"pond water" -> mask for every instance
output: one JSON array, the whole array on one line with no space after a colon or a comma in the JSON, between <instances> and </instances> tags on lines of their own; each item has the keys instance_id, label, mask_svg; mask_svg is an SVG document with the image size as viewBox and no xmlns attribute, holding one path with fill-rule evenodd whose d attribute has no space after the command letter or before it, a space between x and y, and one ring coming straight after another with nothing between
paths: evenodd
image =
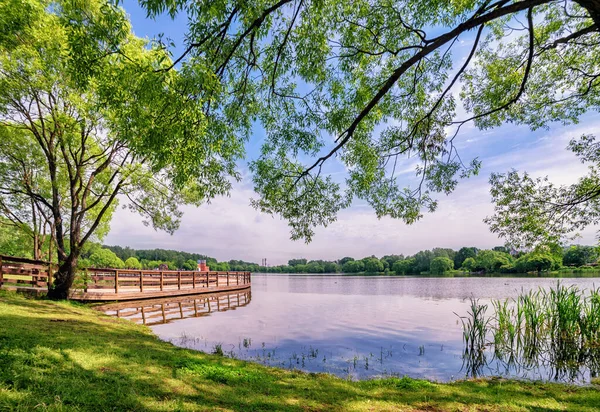
<instances>
[{"instance_id":1,"label":"pond water","mask_svg":"<svg viewBox=\"0 0 600 412\"><path fill-rule=\"evenodd\" d=\"M557 278L422 278L399 277L253 274L251 291L174 299L167 302L131 303L129 309L121 307L119 315L147 323L160 338L180 346L208 352L221 349L225 355L269 365L313 372L325 372L352 379L362 379L383 376L406 376L444 381L474 376L502 376L531 379L571 381L577 383L587 383L596 371L587 365L573 365L573 373L564 374L543 356L538 362L498 359L489 348L476 364L465 358L460 317L466 315L473 297L486 304L492 299L515 297L521 292L556 286ZM600 278L564 278L559 281L565 285L576 285L583 290L600 286ZM107 309L107 313L116 314L115 309Z\"/></svg>"}]
</instances>

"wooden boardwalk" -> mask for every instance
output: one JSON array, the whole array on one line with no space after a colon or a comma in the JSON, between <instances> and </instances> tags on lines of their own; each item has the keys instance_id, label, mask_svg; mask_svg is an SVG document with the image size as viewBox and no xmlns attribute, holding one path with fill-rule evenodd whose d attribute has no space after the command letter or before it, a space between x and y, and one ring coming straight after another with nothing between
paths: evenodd
<instances>
[{"instance_id":1,"label":"wooden boardwalk","mask_svg":"<svg viewBox=\"0 0 600 412\"><path fill-rule=\"evenodd\" d=\"M251 272L183 271L136 270L114 269L110 268L104 269L89 268L79 272L70 294L70 299L84 301L117 301L172 297L247 289L251 283ZM0 255L0 288L20 290L31 292L43 291L51 287L52 275L57 267L47 262Z\"/></svg>"}]
</instances>

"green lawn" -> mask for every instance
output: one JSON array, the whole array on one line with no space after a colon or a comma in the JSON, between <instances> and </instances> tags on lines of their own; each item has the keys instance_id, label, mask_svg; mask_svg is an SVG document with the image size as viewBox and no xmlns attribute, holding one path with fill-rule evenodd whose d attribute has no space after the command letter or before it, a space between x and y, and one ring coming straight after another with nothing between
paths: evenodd
<instances>
[{"instance_id":1,"label":"green lawn","mask_svg":"<svg viewBox=\"0 0 600 412\"><path fill-rule=\"evenodd\" d=\"M500 380L482 380L440 384L405 378L352 382L326 375L317 375L288 371L178 348L157 339L148 328L106 316L80 304L27 299L13 293L0 291L0 410L89 410L93 411L124 410L156 411L161 410L284 410L295 411L304 410L343 411L347 410L468 411L476 410L495 411L521 410L538 411L591 411L600 409L600 389Z\"/></svg>"}]
</instances>

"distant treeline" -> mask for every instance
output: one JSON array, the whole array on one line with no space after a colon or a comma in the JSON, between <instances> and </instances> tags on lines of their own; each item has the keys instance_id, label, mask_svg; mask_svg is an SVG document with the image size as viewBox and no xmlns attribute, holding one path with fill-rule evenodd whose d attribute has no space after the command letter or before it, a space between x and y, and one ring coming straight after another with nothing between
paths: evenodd
<instances>
[{"instance_id":1,"label":"distant treeline","mask_svg":"<svg viewBox=\"0 0 600 412\"><path fill-rule=\"evenodd\" d=\"M594 266L599 257L598 248L590 246L578 246L563 247L556 245L542 245L528 252L512 250L502 246L487 250L481 250L475 247L463 247L457 251L446 248L437 248L421 251L412 256L396 255L387 255L380 258L373 256L357 259L346 257L334 261L298 259L290 259L286 265L264 267L252 262L233 260L226 262L219 262L214 258L202 254L162 249L142 249L138 250L127 247L91 244L82 255L81 266L96 267L114 267L154 269L165 263L170 269L194 270L198 260L206 260L211 270L226 271L244 271L274 273L374 273L405 275L433 274L440 275L454 272L509 273L540 272L556 270L566 267Z\"/></svg>"}]
</instances>

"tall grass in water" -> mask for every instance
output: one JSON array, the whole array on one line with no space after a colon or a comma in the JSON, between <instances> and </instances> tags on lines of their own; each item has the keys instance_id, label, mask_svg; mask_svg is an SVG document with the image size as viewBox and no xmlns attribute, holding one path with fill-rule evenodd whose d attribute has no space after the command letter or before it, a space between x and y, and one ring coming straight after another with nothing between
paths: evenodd
<instances>
[{"instance_id":1,"label":"tall grass in water","mask_svg":"<svg viewBox=\"0 0 600 412\"><path fill-rule=\"evenodd\" d=\"M471 298L470 309L464 317L459 316L463 326L463 339L465 343L465 351L472 352L481 350L485 347L488 330L489 320L485 316L488 306L479 304L479 301Z\"/></svg>"},{"instance_id":2,"label":"tall grass in water","mask_svg":"<svg viewBox=\"0 0 600 412\"><path fill-rule=\"evenodd\" d=\"M472 298L470 301L470 309L467 313L467 316L461 316L457 314L461 320L463 329L463 339L465 346L463 357L463 368L469 376L476 376L481 375L482 369L487 363L485 351L490 320L485 316L489 305L479 304L478 300Z\"/></svg>"},{"instance_id":3,"label":"tall grass in water","mask_svg":"<svg viewBox=\"0 0 600 412\"><path fill-rule=\"evenodd\" d=\"M581 378L581 372L588 372L592 378L600 373L600 289L585 291L573 286L558 285L547 290L523 292L514 299L492 300L493 315L486 316L487 306L472 300L467 316L461 317L465 347L464 357L467 365L476 364L487 360L484 353L486 345L494 347L494 358L506 365L507 370L516 365L530 371L540 367L549 373L549 378L557 380L577 380ZM488 333L493 339L488 341ZM480 372L480 368L471 372Z\"/></svg>"}]
</instances>

